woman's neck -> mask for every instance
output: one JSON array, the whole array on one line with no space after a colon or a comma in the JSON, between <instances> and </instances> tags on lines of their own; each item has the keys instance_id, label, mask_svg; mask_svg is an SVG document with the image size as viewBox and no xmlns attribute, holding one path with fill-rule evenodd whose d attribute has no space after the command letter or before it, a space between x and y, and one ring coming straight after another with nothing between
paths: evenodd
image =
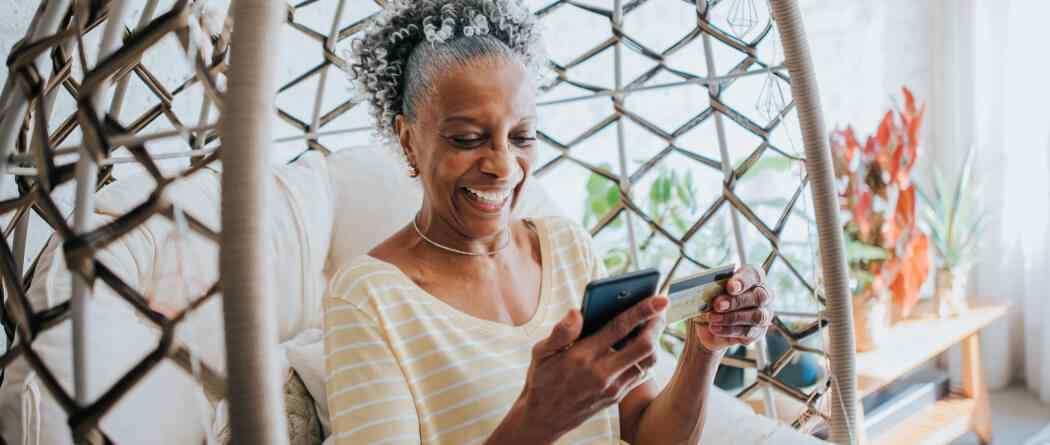
<instances>
[{"instance_id":1,"label":"woman's neck","mask_svg":"<svg viewBox=\"0 0 1050 445\"><path fill-rule=\"evenodd\" d=\"M465 253L470 253L476 256L488 256L493 255L505 249L511 241L512 233L509 222L502 230L495 234L487 237L475 238L456 230L454 226L433 212L422 208L416 215L413 223L426 248L440 251L446 254L453 255L472 256Z\"/></svg>"}]
</instances>

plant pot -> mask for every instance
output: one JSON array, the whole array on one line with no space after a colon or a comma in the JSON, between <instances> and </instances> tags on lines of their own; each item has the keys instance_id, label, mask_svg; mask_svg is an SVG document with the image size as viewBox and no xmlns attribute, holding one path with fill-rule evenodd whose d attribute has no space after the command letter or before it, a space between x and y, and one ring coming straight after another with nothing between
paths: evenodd
<instances>
[{"instance_id":1,"label":"plant pot","mask_svg":"<svg viewBox=\"0 0 1050 445\"><path fill-rule=\"evenodd\" d=\"M857 352L864 352L877 349L887 335L889 328L889 304L886 294L880 295L870 291L867 291L853 298L853 313L855 344Z\"/></svg>"},{"instance_id":2,"label":"plant pot","mask_svg":"<svg viewBox=\"0 0 1050 445\"><path fill-rule=\"evenodd\" d=\"M939 268L936 273L936 283L934 297L934 304L937 315L941 318L955 317L964 312L968 309L968 304L966 300L966 274L949 268Z\"/></svg>"}]
</instances>

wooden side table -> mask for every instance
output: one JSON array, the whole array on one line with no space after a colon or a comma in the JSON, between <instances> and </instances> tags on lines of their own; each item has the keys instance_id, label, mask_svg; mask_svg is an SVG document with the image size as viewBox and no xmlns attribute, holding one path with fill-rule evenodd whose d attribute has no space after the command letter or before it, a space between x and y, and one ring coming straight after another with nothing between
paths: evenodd
<instances>
[{"instance_id":1,"label":"wooden side table","mask_svg":"<svg viewBox=\"0 0 1050 445\"><path fill-rule=\"evenodd\" d=\"M956 318L942 319L927 317L903 321L895 325L878 350L857 354L858 390L860 398L872 393L959 343L962 348L962 382L952 382L953 391L950 396L912 415L878 436L868 438L871 444L946 444L971 431L975 432L982 443L990 443L992 434L989 401L980 362L979 331L1007 313L1007 306L984 306L973 308Z\"/></svg>"},{"instance_id":2,"label":"wooden side table","mask_svg":"<svg viewBox=\"0 0 1050 445\"><path fill-rule=\"evenodd\" d=\"M983 443L990 444L992 432L988 394L980 363L979 331L1006 314L1007 306L984 306L972 308L958 317L943 319L923 315L896 323L877 350L857 354L858 400L882 388L940 355L956 344L961 344L963 356L962 382L951 382L952 393L935 404L915 413L874 437L861 433L862 443L893 445L937 445L946 444L971 431L975 432ZM806 408L790 397L776 392L777 411L782 420L790 422ZM763 402L757 395L745 401L759 414L764 413ZM925 307L919 307L918 313L930 313Z\"/></svg>"}]
</instances>

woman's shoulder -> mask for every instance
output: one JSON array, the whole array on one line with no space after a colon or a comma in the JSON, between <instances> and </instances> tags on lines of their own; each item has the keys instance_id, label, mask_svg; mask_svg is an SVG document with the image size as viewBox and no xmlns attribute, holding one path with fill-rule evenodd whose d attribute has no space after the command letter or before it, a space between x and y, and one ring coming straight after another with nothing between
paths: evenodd
<instances>
[{"instance_id":1,"label":"woman's shoulder","mask_svg":"<svg viewBox=\"0 0 1050 445\"><path fill-rule=\"evenodd\" d=\"M365 253L356 257L338 269L331 279L328 286L328 298L337 298L348 302L360 308L365 306L369 300L382 299L388 291L396 289L403 289L408 287L407 278L394 266Z\"/></svg>"},{"instance_id":2,"label":"woman's shoulder","mask_svg":"<svg viewBox=\"0 0 1050 445\"><path fill-rule=\"evenodd\" d=\"M579 271L585 271L589 274L595 274L597 269L592 238L588 231L575 221L561 216L548 216L533 220L538 230L544 232L553 254L553 261L563 263L556 267L564 269L569 268Z\"/></svg>"},{"instance_id":3,"label":"woman's shoulder","mask_svg":"<svg viewBox=\"0 0 1050 445\"><path fill-rule=\"evenodd\" d=\"M542 231L556 244L563 244L567 242L578 243L584 242L591 237L588 233L580 224L573 220L563 216L545 216L528 219L534 223L538 230Z\"/></svg>"}]
</instances>

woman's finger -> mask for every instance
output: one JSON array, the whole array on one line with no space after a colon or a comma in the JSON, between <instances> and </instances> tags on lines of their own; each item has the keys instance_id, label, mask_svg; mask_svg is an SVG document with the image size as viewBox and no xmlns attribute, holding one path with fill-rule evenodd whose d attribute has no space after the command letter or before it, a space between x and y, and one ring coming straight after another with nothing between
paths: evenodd
<instances>
[{"instance_id":1,"label":"woman's finger","mask_svg":"<svg viewBox=\"0 0 1050 445\"><path fill-rule=\"evenodd\" d=\"M759 337L765 332L768 327L756 325L748 326L736 326L714 325L710 325L711 332L717 336L737 340L748 340Z\"/></svg>"},{"instance_id":2,"label":"woman's finger","mask_svg":"<svg viewBox=\"0 0 1050 445\"><path fill-rule=\"evenodd\" d=\"M635 338L630 339L622 349L602 358L599 364L603 372L613 376L617 375L628 369L640 364L655 354L659 345L659 335L663 330L663 320L659 318L648 320Z\"/></svg>"},{"instance_id":3,"label":"woman's finger","mask_svg":"<svg viewBox=\"0 0 1050 445\"><path fill-rule=\"evenodd\" d=\"M736 295L728 294L719 295L714 301L714 308L716 312L729 312L744 309L763 307L769 304L772 298L771 293L763 286L758 286Z\"/></svg>"},{"instance_id":4,"label":"woman's finger","mask_svg":"<svg viewBox=\"0 0 1050 445\"><path fill-rule=\"evenodd\" d=\"M734 274L734 275L728 282L726 286L726 291L731 295L738 295L751 288L765 282L765 275L763 269L750 265L746 265Z\"/></svg>"},{"instance_id":5,"label":"woman's finger","mask_svg":"<svg viewBox=\"0 0 1050 445\"><path fill-rule=\"evenodd\" d=\"M769 325L764 325L762 326L753 326L746 337L743 340L743 344L749 344L754 342L766 335L768 331Z\"/></svg>"},{"instance_id":6,"label":"woman's finger","mask_svg":"<svg viewBox=\"0 0 1050 445\"><path fill-rule=\"evenodd\" d=\"M639 385L644 382L647 376L646 368L638 366L632 366L619 375L605 391L603 395L615 402L619 402L632 390Z\"/></svg>"},{"instance_id":7,"label":"woman's finger","mask_svg":"<svg viewBox=\"0 0 1050 445\"><path fill-rule=\"evenodd\" d=\"M556 324L551 333L547 338L538 342L533 348L533 357L536 359L541 359L554 354L566 348L579 338L582 328L582 317L579 311L574 309L569 311L558 324Z\"/></svg>"},{"instance_id":8,"label":"woman's finger","mask_svg":"<svg viewBox=\"0 0 1050 445\"><path fill-rule=\"evenodd\" d=\"M754 325L763 326L767 326L771 324L773 317L773 311L763 308L758 308L754 309L747 309L724 313L712 313L709 317L710 324L729 326L749 326Z\"/></svg>"},{"instance_id":9,"label":"woman's finger","mask_svg":"<svg viewBox=\"0 0 1050 445\"><path fill-rule=\"evenodd\" d=\"M594 337L597 343L595 347L605 350L629 335L636 328L653 319L659 318L668 303L668 298L661 296L655 296L642 301L620 314L600 330Z\"/></svg>"}]
</instances>

